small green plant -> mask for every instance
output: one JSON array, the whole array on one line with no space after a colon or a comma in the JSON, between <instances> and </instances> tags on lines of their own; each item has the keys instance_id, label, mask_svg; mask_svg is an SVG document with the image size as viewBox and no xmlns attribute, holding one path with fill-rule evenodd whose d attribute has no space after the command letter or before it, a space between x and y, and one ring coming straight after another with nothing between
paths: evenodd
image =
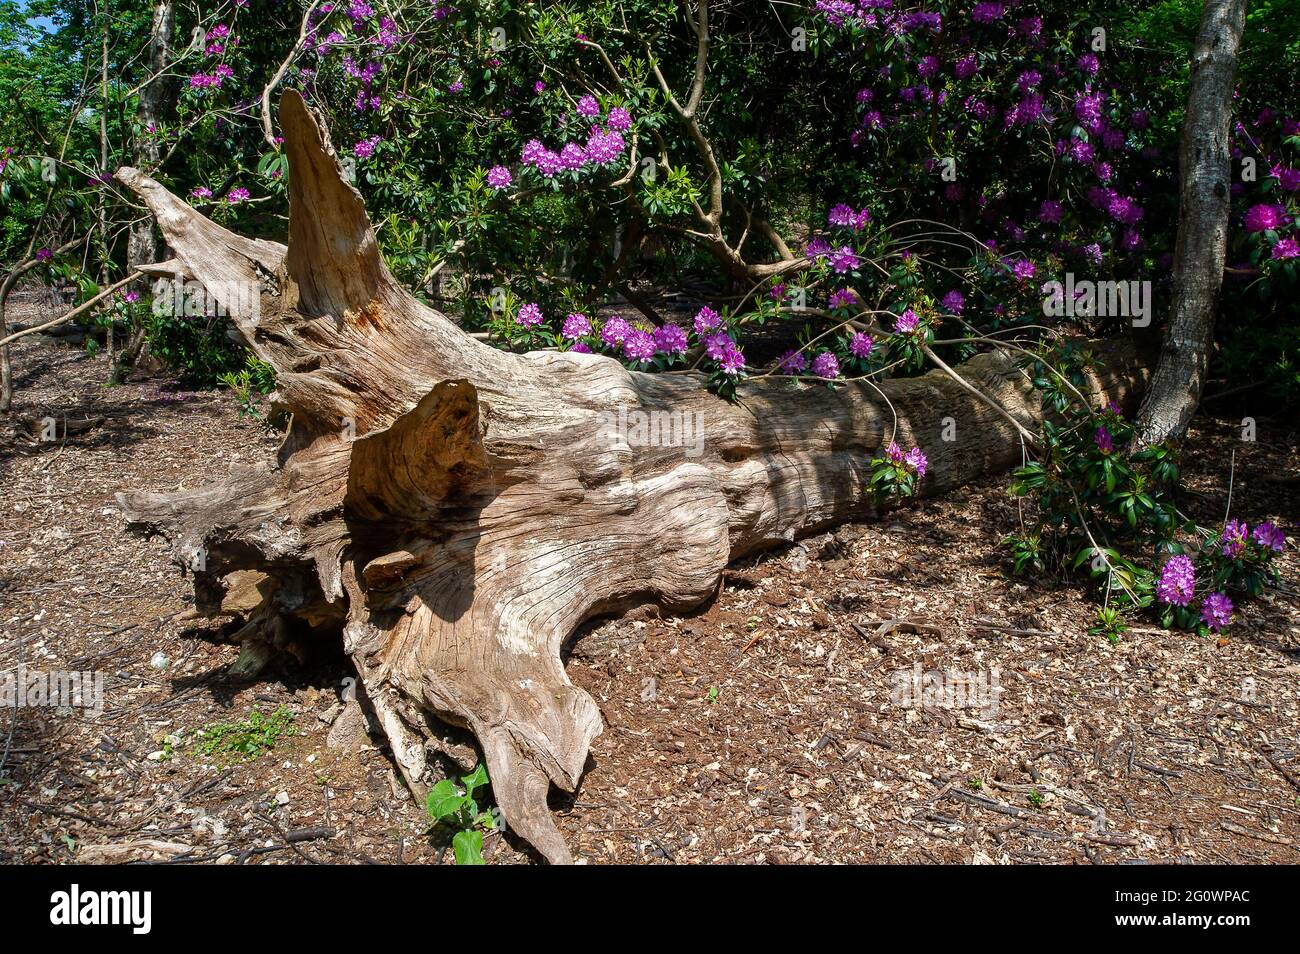
<instances>
[{"instance_id":1,"label":"small green plant","mask_svg":"<svg viewBox=\"0 0 1300 954\"><path fill-rule=\"evenodd\" d=\"M878 500L891 497L904 498L917 496L928 465L927 458L918 447L904 453L896 442L892 441L887 446L884 453L871 461L872 473L870 483L873 491Z\"/></svg>"},{"instance_id":2,"label":"small green plant","mask_svg":"<svg viewBox=\"0 0 1300 954\"><path fill-rule=\"evenodd\" d=\"M716 703L721 692L717 686L711 686L708 691L707 696L707 701L711 704Z\"/></svg>"},{"instance_id":3,"label":"small green plant","mask_svg":"<svg viewBox=\"0 0 1300 954\"><path fill-rule=\"evenodd\" d=\"M173 733L167 735L163 740L161 752L161 761L170 761L174 756L176 747L181 741L181 736L177 734Z\"/></svg>"},{"instance_id":4,"label":"small green plant","mask_svg":"<svg viewBox=\"0 0 1300 954\"><path fill-rule=\"evenodd\" d=\"M275 384L274 368L250 354L244 367L237 372L227 372L219 375L218 380L233 392L240 406L239 415L259 419L263 417L258 402L260 398L274 390Z\"/></svg>"},{"instance_id":5,"label":"small green plant","mask_svg":"<svg viewBox=\"0 0 1300 954\"><path fill-rule=\"evenodd\" d=\"M973 790L978 791L983 788L983 781L978 777L971 777L968 781L968 787Z\"/></svg>"},{"instance_id":6,"label":"small green plant","mask_svg":"<svg viewBox=\"0 0 1300 954\"><path fill-rule=\"evenodd\" d=\"M426 799L426 810L432 822L430 830L440 828L452 834L451 843L457 865L482 865L483 832L496 829L499 823L492 811L480 810L474 794L478 789L491 784L485 763L480 763L470 774L461 778L464 791L459 791L453 779L444 779L433 786Z\"/></svg>"},{"instance_id":7,"label":"small green plant","mask_svg":"<svg viewBox=\"0 0 1300 954\"><path fill-rule=\"evenodd\" d=\"M1001 543L1011 554L1013 561L1013 573L1018 576L1022 574L1029 568L1041 574L1045 569L1040 535L1031 531L1017 534L1008 534Z\"/></svg>"},{"instance_id":8,"label":"small green plant","mask_svg":"<svg viewBox=\"0 0 1300 954\"><path fill-rule=\"evenodd\" d=\"M1088 631L1091 636L1103 636L1112 644L1116 644L1128 628L1123 621L1122 610L1118 607L1108 607L1104 606L1098 608L1097 621Z\"/></svg>"},{"instance_id":9,"label":"small green plant","mask_svg":"<svg viewBox=\"0 0 1300 954\"><path fill-rule=\"evenodd\" d=\"M1031 788L1028 797L1029 802L1036 807L1042 806L1044 802L1044 796L1035 788Z\"/></svg>"},{"instance_id":10,"label":"small green plant","mask_svg":"<svg viewBox=\"0 0 1300 954\"><path fill-rule=\"evenodd\" d=\"M250 761L272 750L281 738L297 734L293 726L294 714L285 707L281 706L269 715L265 715L257 709L252 710L248 719L237 723L217 723L197 731L193 734L192 745L201 754L222 761Z\"/></svg>"}]
</instances>

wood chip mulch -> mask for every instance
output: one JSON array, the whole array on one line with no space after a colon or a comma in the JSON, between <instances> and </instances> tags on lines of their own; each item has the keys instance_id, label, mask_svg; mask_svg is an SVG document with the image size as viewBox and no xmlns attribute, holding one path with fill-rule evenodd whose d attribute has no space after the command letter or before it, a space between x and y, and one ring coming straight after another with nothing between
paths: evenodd
<instances>
[{"instance_id":1,"label":"wood chip mulch","mask_svg":"<svg viewBox=\"0 0 1300 954\"><path fill-rule=\"evenodd\" d=\"M559 825L577 856L591 863L1109 863L1128 862L1295 863L1300 860L1300 595L1297 591L1300 437L1259 408L1257 442L1242 442L1238 420L1200 419L1189 442L1186 509L1208 524L1221 521L1232 460L1234 515L1253 522L1269 516L1289 533L1282 586L1243 606L1221 639L1165 631L1139 619L1117 646L1087 634L1096 606L1081 585L1029 585L1008 577L996 542L1017 525L1004 480L990 479L870 526L850 526L729 568L717 599L692 616L670 616L650 607L587 626L567 650L570 677L595 697L606 719L579 792L552 797ZM17 406L0 446L0 668L93 670L105 674L104 713L27 708L0 717L0 862L451 863L444 841L428 835L422 809L403 793L387 753L370 742L330 746L349 666L335 653L242 684L225 675L237 652L225 623L187 619L189 583L167 560L168 543L127 535L112 500L118 489L195 486L240 462L269 459L278 440L223 392L193 392L161 379L105 388L107 359L30 337L14 346ZM222 762L181 744L166 758L167 738L284 706L295 730L250 762ZM898 690L911 672L939 672L977 696L972 706L925 705ZM63 441L39 442L26 423L48 415L89 424ZM530 863L537 858L513 836L488 836L488 863Z\"/></svg>"}]
</instances>

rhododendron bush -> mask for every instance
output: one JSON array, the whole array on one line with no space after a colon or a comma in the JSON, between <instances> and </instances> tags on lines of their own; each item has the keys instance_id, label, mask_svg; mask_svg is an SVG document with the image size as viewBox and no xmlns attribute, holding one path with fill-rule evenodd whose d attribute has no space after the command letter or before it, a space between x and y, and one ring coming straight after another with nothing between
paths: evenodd
<instances>
[{"instance_id":1,"label":"rhododendron bush","mask_svg":"<svg viewBox=\"0 0 1300 954\"><path fill-rule=\"evenodd\" d=\"M128 158L145 141L157 141L168 180L222 223L269 234L283 211L285 162L264 115L262 90L284 65L280 84L299 86L324 113L377 220L388 261L413 288L450 285L472 325L493 329L517 347L600 345L560 334L566 315L591 309L630 279L702 270L739 283L728 324L756 322L793 301L844 321L856 303L899 314L908 306L988 331L1041 321L1045 285L1067 273L1153 282L1155 298L1167 297L1176 213L1177 140L1186 87L1184 63L1200 5L1182 0L1134 12L1128 4L823 2L778 10L715 5L699 94L692 26L677 5L660 3L291 4L248 1L177 13L169 75L174 107L142 129L120 108L109 117L108 148ZM1293 327L1276 308L1295 287L1300 247L1293 207L1300 182L1294 87L1263 64L1295 63L1295 11L1266 3L1252 9L1237 97L1229 299L1242 305L1220 333L1230 343L1241 326L1270 335L1281 361L1232 348L1226 366L1268 375L1283 390L1295 386ZM92 221L104 190L94 125L75 130L60 181L64 201ZM49 56L91 56L95 13L75 6L60 13L68 27L37 44ZM41 192L31 166L45 150L9 142L5 190L31 203ZM129 70L128 48L147 41L148 5L136 3L113 15L124 39L118 56ZM503 329L505 307L495 288L544 307L546 322ZM843 334L808 343L825 329L814 323L798 343L807 363L829 348L842 366L853 357ZM80 77L64 68L42 105L75 96ZM128 106L149 74L139 69L108 92ZM52 110L36 136L53 144L62 116ZM13 255L28 237L13 218L4 240ZM676 114L694 96L700 108L689 123ZM904 294L893 262L909 263Z\"/></svg>"}]
</instances>

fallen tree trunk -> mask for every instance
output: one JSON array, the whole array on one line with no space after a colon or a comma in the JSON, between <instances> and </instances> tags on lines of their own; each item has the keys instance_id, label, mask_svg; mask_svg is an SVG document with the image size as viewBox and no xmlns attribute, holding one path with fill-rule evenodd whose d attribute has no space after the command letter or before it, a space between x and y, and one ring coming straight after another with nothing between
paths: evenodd
<instances>
[{"instance_id":1,"label":"fallen tree trunk","mask_svg":"<svg viewBox=\"0 0 1300 954\"><path fill-rule=\"evenodd\" d=\"M654 600L670 608L688 608L712 597L729 560L873 512L869 459L894 430L900 443L921 445L931 460L926 493L937 493L1020 460L1015 429L1002 416L942 374L886 382L882 393L860 382L833 390L774 377L741 384L734 405L706 391L703 376L632 373L607 357L573 353L507 354L476 340L402 290L384 266L359 194L344 181L324 132L296 93L288 92L280 113L291 172L289 245L242 238L211 222L148 177L126 167L117 176L150 206L176 256L173 266L207 288L278 377L278 401L293 417L275 465L236 469L225 481L199 490L119 495L132 526L171 533L179 560L193 567L198 608L216 615L237 589L249 616L242 639L292 650L306 640L339 631L407 783L420 795L433 780L428 751L441 720L471 729L481 745L505 820L553 863L571 859L545 803L550 784L574 791L602 719L592 698L569 682L560 660L560 644L585 618ZM965 379L1027 424L1040 405L1025 375L1003 354L985 354L958 369ZM634 423L701 424L703 445L689 446L622 432L628 414ZM1097 394L1122 398L1143 384L1129 348L1115 346L1107 388L1094 381ZM232 281L258 289L252 305ZM950 417L957 439L940 439Z\"/></svg>"}]
</instances>

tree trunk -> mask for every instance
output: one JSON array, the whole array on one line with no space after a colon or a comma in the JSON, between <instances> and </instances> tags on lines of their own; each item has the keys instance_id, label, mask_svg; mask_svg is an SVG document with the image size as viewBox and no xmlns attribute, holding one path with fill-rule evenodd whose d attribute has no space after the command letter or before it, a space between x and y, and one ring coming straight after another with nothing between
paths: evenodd
<instances>
[{"instance_id":1,"label":"tree trunk","mask_svg":"<svg viewBox=\"0 0 1300 954\"><path fill-rule=\"evenodd\" d=\"M1233 90L1237 53L1245 21L1246 0L1206 0L1192 58L1188 103L1180 146L1180 209L1174 262L1173 307L1159 363L1137 419L1140 444L1150 444L1184 437L1202 395L1213 339L1214 321L1225 261L1230 201L1230 142Z\"/></svg>"},{"instance_id":2,"label":"tree trunk","mask_svg":"<svg viewBox=\"0 0 1300 954\"><path fill-rule=\"evenodd\" d=\"M158 123L162 120L174 82L165 75L169 60L175 20L174 0L155 0L153 8L147 69L150 79L142 87L139 94L137 111L136 164L151 172L155 171L162 154L161 141L156 132ZM158 253L153 221L146 219L132 225L128 247L128 265L132 267L157 261Z\"/></svg>"},{"instance_id":3,"label":"tree trunk","mask_svg":"<svg viewBox=\"0 0 1300 954\"><path fill-rule=\"evenodd\" d=\"M162 157L161 140L157 134L157 127L167 107L168 99L175 86L174 81L165 75L169 60L175 21L174 0L154 0L147 69L150 78L140 90L137 109L136 164L154 173ZM128 269L154 262L159 258L153 220L147 219L131 224L128 242ZM116 358L110 378L110 384L118 384L124 381L138 359L145 343L145 328L137 322L131 329L127 345Z\"/></svg>"},{"instance_id":4,"label":"tree trunk","mask_svg":"<svg viewBox=\"0 0 1300 954\"><path fill-rule=\"evenodd\" d=\"M482 749L506 822L554 863L571 859L546 805L550 783L573 792L602 721L594 700L569 682L560 659L561 642L586 618L653 600L675 609L709 600L728 561L875 511L868 482L871 456L895 430L890 409L865 383L831 389L773 377L741 384L734 405L708 392L703 375L634 373L606 356L572 353L507 354L476 340L401 289L384 265L358 191L345 182L324 132L296 93L285 92L280 112L290 170L289 246L240 237L215 224L133 168L117 173L152 209L177 259L166 266L202 283L227 310L256 353L278 371L277 402L293 415L275 466L236 468L224 482L197 491L122 493L119 503L136 530L168 530L180 561L193 567L199 609L214 614L254 570L261 601L239 638L291 650L339 631L409 786L419 796L436 777L429 756L441 720L472 730ZM944 375L883 383L899 442L921 445L931 460L925 491L933 494L1020 460L1014 427ZM961 367L964 378L1030 424L1040 405L1025 374L1002 354L986 354ZM1131 347L1112 347L1108 387L1094 379L1098 400L1135 394L1143 379ZM948 417L955 423L956 441L941 440ZM241 287L260 291L251 306ZM684 439L693 424L702 443ZM249 652L251 669L265 652Z\"/></svg>"}]
</instances>

